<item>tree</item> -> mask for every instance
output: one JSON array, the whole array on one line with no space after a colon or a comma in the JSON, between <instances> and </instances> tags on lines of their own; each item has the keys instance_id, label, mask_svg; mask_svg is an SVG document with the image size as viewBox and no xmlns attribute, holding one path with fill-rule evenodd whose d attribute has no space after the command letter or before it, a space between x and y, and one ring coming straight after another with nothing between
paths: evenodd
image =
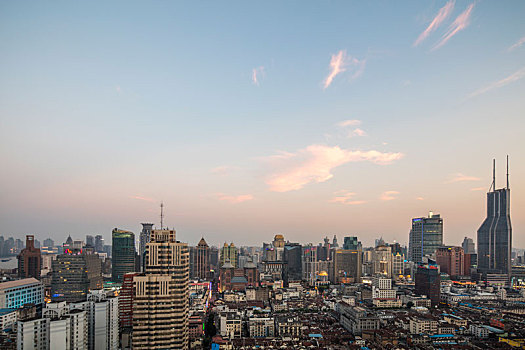
<instances>
[{"instance_id":1,"label":"tree","mask_svg":"<svg viewBox=\"0 0 525 350\"><path fill-rule=\"evenodd\" d=\"M406 306L409 310L410 309L414 306L414 303L411 301L409 301Z\"/></svg>"}]
</instances>

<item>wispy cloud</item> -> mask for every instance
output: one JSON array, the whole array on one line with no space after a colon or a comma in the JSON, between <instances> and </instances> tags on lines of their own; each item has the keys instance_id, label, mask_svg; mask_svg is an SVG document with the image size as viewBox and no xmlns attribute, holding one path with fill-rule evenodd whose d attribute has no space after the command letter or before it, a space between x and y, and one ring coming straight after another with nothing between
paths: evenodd
<instances>
[{"instance_id":1,"label":"wispy cloud","mask_svg":"<svg viewBox=\"0 0 525 350\"><path fill-rule=\"evenodd\" d=\"M509 52L514 50L520 47L524 44L525 44L525 36L520 39L508 49Z\"/></svg>"},{"instance_id":2,"label":"wispy cloud","mask_svg":"<svg viewBox=\"0 0 525 350\"><path fill-rule=\"evenodd\" d=\"M119 94L121 93L121 87L122 86L118 85L115 87L115 91Z\"/></svg>"},{"instance_id":3,"label":"wispy cloud","mask_svg":"<svg viewBox=\"0 0 525 350\"><path fill-rule=\"evenodd\" d=\"M335 203L339 203L347 205L358 205L366 203L366 201L360 200L353 200L353 199L356 195L356 193L342 190L344 191L339 191L334 193L335 197L329 200L329 202Z\"/></svg>"},{"instance_id":4,"label":"wispy cloud","mask_svg":"<svg viewBox=\"0 0 525 350\"><path fill-rule=\"evenodd\" d=\"M357 162L368 161L377 164L388 164L403 157L403 153L386 153L373 150L369 151L351 150L342 149L338 146L329 147L331 146L313 144L294 153L282 153L266 158L272 162L274 167L278 169L275 173L269 176L266 181L271 191L280 192L285 192L295 190L299 190L309 183L314 182L320 183L328 180L333 177L332 170L337 167L350 162Z\"/></svg>"},{"instance_id":5,"label":"wispy cloud","mask_svg":"<svg viewBox=\"0 0 525 350\"><path fill-rule=\"evenodd\" d=\"M214 196L218 199L222 201L225 201L234 204L236 204L252 200L254 199L254 196L250 194L238 195L237 196L224 194L225 193L216 193Z\"/></svg>"},{"instance_id":6,"label":"wispy cloud","mask_svg":"<svg viewBox=\"0 0 525 350\"><path fill-rule=\"evenodd\" d=\"M359 128L355 128L357 129L352 130L352 136L367 136L367 133L363 130Z\"/></svg>"},{"instance_id":7,"label":"wispy cloud","mask_svg":"<svg viewBox=\"0 0 525 350\"><path fill-rule=\"evenodd\" d=\"M133 196L129 196L129 198L138 200L150 202L154 202L155 200L151 198L145 197L134 195Z\"/></svg>"},{"instance_id":8,"label":"wispy cloud","mask_svg":"<svg viewBox=\"0 0 525 350\"><path fill-rule=\"evenodd\" d=\"M417 197L416 200L422 201L425 199L422 197Z\"/></svg>"},{"instance_id":9,"label":"wispy cloud","mask_svg":"<svg viewBox=\"0 0 525 350\"><path fill-rule=\"evenodd\" d=\"M264 77L265 71L264 66L258 66L260 67L253 68L252 71L251 79L253 84L259 86L260 82L260 80Z\"/></svg>"},{"instance_id":10,"label":"wispy cloud","mask_svg":"<svg viewBox=\"0 0 525 350\"><path fill-rule=\"evenodd\" d=\"M383 201L388 201L392 200L397 199L397 195L401 192L395 191L386 191L381 194L380 199Z\"/></svg>"},{"instance_id":11,"label":"wispy cloud","mask_svg":"<svg viewBox=\"0 0 525 350\"><path fill-rule=\"evenodd\" d=\"M444 183L448 184L450 183L465 182L478 181L481 179L480 178L472 176L465 175L461 173L459 173L451 175L451 178Z\"/></svg>"},{"instance_id":12,"label":"wispy cloud","mask_svg":"<svg viewBox=\"0 0 525 350\"><path fill-rule=\"evenodd\" d=\"M353 69L353 73L351 79L357 78L363 73L366 63L366 59L360 60L351 56L347 56L346 50L340 50L337 54L333 54L331 58L330 65L330 72L323 82L323 87L324 89L328 88L331 84L334 78L341 73L345 72L349 68Z\"/></svg>"},{"instance_id":13,"label":"wispy cloud","mask_svg":"<svg viewBox=\"0 0 525 350\"><path fill-rule=\"evenodd\" d=\"M505 86L511 83L521 79L525 77L525 67L524 67L507 77L501 80L492 83L485 87L479 89L475 91L468 96L469 98L477 96L485 93L491 90L500 88Z\"/></svg>"},{"instance_id":14,"label":"wispy cloud","mask_svg":"<svg viewBox=\"0 0 525 350\"><path fill-rule=\"evenodd\" d=\"M362 122L360 120L356 120L354 119L352 120L345 120L338 123L337 122L337 126L341 127L356 126L361 124Z\"/></svg>"},{"instance_id":15,"label":"wispy cloud","mask_svg":"<svg viewBox=\"0 0 525 350\"><path fill-rule=\"evenodd\" d=\"M442 38L431 50L436 50L444 45L455 35L460 31L468 27L470 23L470 18L472 11L474 7L474 2L468 6L466 10L459 15L449 27L448 31L444 34Z\"/></svg>"},{"instance_id":16,"label":"wispy cloud","mask_svg":"<svg viewBox=\"0 0 525 350\"><path fill-rule=\"evenodd\" d=\"M237 169L237 167L224 165L222 166L218 166L211 169L210 172L217 175L227 175L231 173L232 171Z\"/></svg>"},{"instance_id":17,"label":"wispy cloud","mask_svg":"<svg viewBox=\"0 0 525 350\"><path fill-rule=\"evenodd\" d=\"M454 1L448 1L439 11L427 28L422 32L416 40L413 45L414 47L419 45L423 41L434 31L447 19L452 12L454 8Z\"/></svg>"},{"instance_id":18,"label":"wispy cloud","mask_svg":"<svg viewBox=\"0 0 525 350\"><path fill-rule=\"evenodd\" d=\"M486 190L486 187L474 187L476 188L472 188L469 190L474 191L479 191Z\"/></svg>"}]
</instances>

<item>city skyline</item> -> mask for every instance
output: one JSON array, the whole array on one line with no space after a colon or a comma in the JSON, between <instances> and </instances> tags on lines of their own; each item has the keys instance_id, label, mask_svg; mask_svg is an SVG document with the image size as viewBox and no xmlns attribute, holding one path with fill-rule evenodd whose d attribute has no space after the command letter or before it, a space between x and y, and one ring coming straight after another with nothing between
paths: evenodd
<instances>
[{"instance_id":1,"label":"city skyline","mask_svg":"<svg viewBox=\"0 0 525 350\"><path fill-rule=\"evenodd\" d=\"M203 236L209 244L258 245L279 233L292 242L318 243L326 236L356 236L368 247L376 237L407 244L412 218L425 216L432 210L444 219L443 244L460 245L464 236L474 239L486 212L486 193L491 185L491 159L496 158L496 188L504 188L505 156L510 155L511 211L514 234L512 247L525 248L525 206L523 142L525 27L520 15L525 12L525 2L513 1L503 7L491 2L432 1L383 4L335 2L328 4L225 4L106 3L105 12L86 4L2 3L0 40L6 52L0 59L0 156L7 171L0 172L0 235L23 239L27 233L42 241L49 237L61 244L69 234L75 238L101 234L109 245L113 227L133 231L138 238L142 222L159 223L159 203L165 203L165 226L176 229L180 240L194 246Z\"/></svg>"}]
</instances>

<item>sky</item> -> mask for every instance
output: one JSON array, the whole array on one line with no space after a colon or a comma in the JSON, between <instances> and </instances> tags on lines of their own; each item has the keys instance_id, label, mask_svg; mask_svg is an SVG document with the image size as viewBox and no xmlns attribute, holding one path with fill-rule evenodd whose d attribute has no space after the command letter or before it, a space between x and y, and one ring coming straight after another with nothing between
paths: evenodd
<instances>
[{"instance_id":1,"label":"sky","mask_svg":"<svg viewBox=\"0 0 525 350\"><path fill-rule=\"evenodd\" d=\"M497 188L505 187L505 156L510 156L511 215L514 247L525 248L525 138L525 26L523 1L349 1L181 2L155 1L69 2L2 1L0 10L0 234L22 238L26 233L63 242L68 235L78 238L101 233L109 243L113 227L140 232L142 221L160 225L160 201L164 202L165 226L176 228L178 239L194 246L202 236L211 244L259 245L281 232L290 241L319 243L326 236L357 236L366 247L382 236L387 242L407 243L412 218L426 216L430 210L444 217L444 243L459 245L465 236L474 238L486 212L486 193L492 181L492 158L496 158Z\"/></svg>"}]
</instances>

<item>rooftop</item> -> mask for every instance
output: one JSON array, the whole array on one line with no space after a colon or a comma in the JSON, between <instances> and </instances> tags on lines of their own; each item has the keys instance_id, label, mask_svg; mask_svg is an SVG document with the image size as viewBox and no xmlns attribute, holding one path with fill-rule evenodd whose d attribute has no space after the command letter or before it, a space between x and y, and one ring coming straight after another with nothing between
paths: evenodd
<instances>
[{"instance_id":1,"label":"rooftop","mask_svg":"<svg viewBox=\"0 0 525 350\"><path fill-rule=\"evenodd\" d=\"M3 290L22 286L36 283L41 284L39 283L41 282L34 278L28 278L24 279L12 281L0 283L0 290Z\"/></svg>"}]
</instances>

